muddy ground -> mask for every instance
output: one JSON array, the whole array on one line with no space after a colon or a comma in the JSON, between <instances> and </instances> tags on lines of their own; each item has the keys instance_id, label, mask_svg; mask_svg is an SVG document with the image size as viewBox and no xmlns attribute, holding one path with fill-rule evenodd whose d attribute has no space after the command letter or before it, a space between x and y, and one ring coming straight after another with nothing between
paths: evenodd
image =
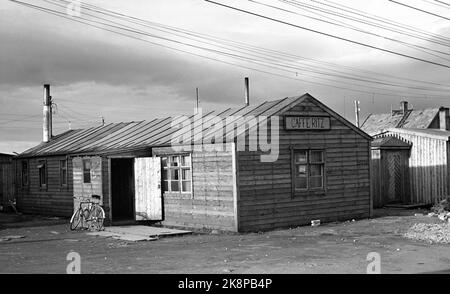
<instances>
[{"instance_id":1,"label":"muddy ground","mask_svg":"<svg viewBox=\"0 0 450 294\"><path fill-rule=\"evenodd\" d=\"M127 242L102 237L90 236L83 232L70 232L64 220L39 218L35 227L31 218L25 222L13 221L4 215L0 217L0 237L11 236L24 236L24 238L0 242L0 273L65 273L68 262L65 258L70 251L77 251L81 257L81 273L292 273L350 273L365 274L368 263L366 259L369 252L378 252L381 257L381 273L450 273L450 245L428 243L406 239L402 236L413 223L434 223L436 219L425 216L413 216L418 211L404 210L377 211L378 217L373 219L326 224L316 227L303 227L260 233L211 235L213 234L196 234L164 238L148 242Z\"/></svg>"}]
</instances>

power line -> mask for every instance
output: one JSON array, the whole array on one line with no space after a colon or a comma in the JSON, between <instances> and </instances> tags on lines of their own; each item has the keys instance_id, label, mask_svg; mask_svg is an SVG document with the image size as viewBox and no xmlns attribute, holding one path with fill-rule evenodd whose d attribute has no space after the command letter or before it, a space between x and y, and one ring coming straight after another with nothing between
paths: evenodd
<instances>
[{"instance_id":1,"label":"power line","mask_svg":"<svg viewBox=\"0 0 450 294\"><path fill-rule=\"evenodd\" d=\"M297 28L308 31L318 34L333 38L343 41L351 43L365 47L377 50L395 55L411 59L438 66L448 68L450 68L450 65L448 65L428 60L406 54L397 52L372 45L338 36L324 32L291 23L260 14L239 8L209 0L204 0L207 2L241 12L276 22Z\"/></svg>"},{"instance_id":2,"label":"power line","mask_svg":"<svg viewBox=\"0 0 450 294\"><path fill-rule=\"evenodd\" d=\"M422 1L442 8L450 9L450 4L446 3L442 4L444 3L440 1L430 0L422 0Z\"/></svg>"},{"instance_id":3,"label":"power line","mask_svg":"<svg viewBox=\"0 0 450 294\"><path fill-rule=\"evenodd\" d=\"M401 5L408 8L422 12L433 16L447 20L450 20L450 18L434 13L420 8L403 3L393 0L389 0L389 1L399 5Z\"/></svg>"},{"instance_id":4,"label":"power line","mask_svg":"<svg viewBox=\"0 0 450 294\"><path fill-rule=\"evenodd\" d=\"M450 56L450 53L441 51L410 43L396 39L388 37L358 28L351 26L347 24L340 24L336 22L328 21L324 19L310 16L303 14L298 13L294 11L267 4L263 3L253 0L248 0L248 1L267 7L297 15L309 18L318 21L349 29L362 33L384 39L393 42L395 42L410 48L414 48L419 51L423 52L430 55L450 61L450 59L445 58L441 56L427 52L430 51L435 52L441 54Z\"/></svg>"},{"instance_id":5,"label":"power line","mask_svg":"<svg viewBox=\"0 0 450 294\"><path fill-rule=\"evenodd\" d=\"M265 56L267 56L267 52L272 53L280 54L284 56L288 56L293 58L296 60L300 58L304 60L306 59L297 55L287 54L283 52L277 52L275 51L248 45L248 44L232 41L226 40L224 41L233 43L232 47L234 48L237 46L233 44L244 45L236 47L240 49L244 48L253 52L257 52L259 55L262 51ZM166 26L152 22L147 21L128 16L118 13L113 14L119 15L126 18L131 18L136 20L140 20L144 22L152 25L156 25L160 27L174 31L181 32L195 37L204 39L205 35L172 27ZM227 47L231 45L220 42L225 40L213 36L213 37L207 35L206 39L211 40L218 43L217 39L221 44L225 44ZM145 25L139 22L133 22L133 23L145 26L145 27L149 27L153 29L161 30L152 26ZM93 10L106 15L110 15L98 10ZM92 5L88 5L90 6L86 9L92 10L89 7L96 7ZM163 30L162 31L169 33L174 34L173 32L167 32L167 30ZM333 65L337 67L342 67L342 65ZM318 62L315 60L310 60L310 61ZM102 9L109 12L112 12L108 10ZM180 36L178 33L174 35ZM320 62L323 66L324 62ZM352 68L352 72L356 69ZM334 72L338 70L333 69ZM211 43L205 43L211 45ZM67 2L66 0L62 2ZM185 37L184 35L180 37ZM204 41L200 41L204 43ZM224 48L223 46L220 48ZM330 65L329 63L326 65ZM369 71L365 71L366 73Z\"/></svg>"},{"instance_id":6,"label":"power line","mask_svg":"<svg viewBox=\"0 0 450 294\"><path fill-rule=\"evenodd\" d=\"M207 49L203 47L194 46L190 44L182 43L181 44L194 47L198 49L202 49L210 51L212 50L208 49ZM344 78L348 78L353 80L357 80L361 81L361 78L357 79L349 77L344 77L331 74L327 74L336 77ZM231 56L230 54L214 50L213 52L217 54L224 54L229 57ZM98 8L93 5L89 5L89 6L87 9L92 10L89 7L94 7L98 10L94 11L104 14L106 14L100 11L99 12ZM308 70L306 71L322 74L326 74L326 73ZM240 56L233 55L232 57L241 59L244 57ZM159 38L170 41L174 42L174 40L165 38L157 37ZM144 34L152 37L156 37L154 35L150 35L146 32L144 32ZM131 28L133 32L136 32L134 28ZM250 62L254 62L256 60L250 60ZM370 81L366 80L365 82L372 82L374 81ZM395 85L389 84L391 86L397 86L399 85ZM66 2L67 4L67 1L62 0L62 2ZM293 68L292 66L288 66L286 67ZM416 89L420 88L414 87L412 88ZM48 0L44 0L44 1L49 2ZM112 22L111 20L107 20L107 21ZM212 45L211 43L207 43L207 44ZM125 15L121 14L119 15L123 16ZM129 18L134 18L135 20L134 16ZM107 19L102 18L101 19L105 20ZM112 23L116 24L118 23L114 22ZM140 34L143 31L139 31ZM175 42L179 43L181 42L176 41ZM301 70L305 70L303 67ZM406 86L400 86L403 87L408 87ZM83 6L84 9L87 8ZM126 28L130 28L129 26ZM189 40L193 40L191 39L189 38ZM279 65L278 63L275 65ZM242 54L242 51L238 51L241 52ZM269 63L272 64L273 66L273 63ZM179 36L178 33L177 36ZM248 58L247 61L249 61Z\"/></svg>"},{"instance_id":7,"label":"power line","mask_svg":"<svg viewBox=\"0 0 450 294\"><path fill-rule=\"evenodd\" d=\"M435 2L440 3L445 5L450 6L450 3L444 2L445 1L434 0Z\"/></svg>"},{"instance_id":8,"label":"power line","mask_svg":"<svg viewBox=\"0 0 450 294\"><path fill-rule=\"evenodd\" d=\"M411 37L441 45L446 46L450 45L450 38L445 36L425 31L412 26L401 23L379 16L371 14L361 10L328 0L324 0L325 2L314 0L311 1L321 5L329 7L355 15L357 17L345 16L341 16L350 20L357 21L362 23L402 34ZM290 2L300 3L299 1L291 0ZM278 0L283 2L287 2L287 0ZM332 13L329 9L326 13ZM338 16L337 12L332 12ZM445 42L447 43L440 43Z\"/></svg>"},{"instance_id":9,"label":"power line","mask_svg":"<svg viewBox=\"0 0 450 294\"><path fill-rule=\"evenodd\" d=\"M242 60L243 58L247 61L249 61L254 63L256 62L259 66L261 60L250 59L240 56L233 54L225 53L220 51L214 50L212 52L230 57L230 56ZM176 41L170 39L158 37L159 38L170 41L185 45L194 47L198 49L203 49L208 51L212 51L209 49L188 44L182 42ZM378 82L374 81L364 80L352 78L349 79L356 80L367 82L374 82L376 83ZM348 77L344 77L331 74L327 74L336 77L345 78L350 78ZM279 63L275 64L272 62L268 64L279 66L281 65ZM150 35L146 32L144 32L144 34L149 36L154 37L154 35ZM320 72L308 70L311 72L319 73L320 74L325 74ZM384 85L395 86L399 86L397 85L383 83L386 84ZM275 69L277 69L285 71L287 70L285 70L278 67ZM138 32L134 29L133 29L132 32ZM294 68L291 66L286 66L289 68ZM286 72L292 73L290 70ZM414 87L412 88L416 89L420 88ZM140 33L142 33L142 31L137 31ZM129 28L131 27L127 27L127 31ZM273 68L273 66L269 66L269 67ZM382 82L377 84L383 84ZM406 86L401 86L404 87L409 88ZM113 23L117 24L118 23L113 22ZM353 86L355 85L351 84L349 84ZM306 70L304 69L302 68L302 70ZM104 18L101 19L105 20Z\"/></svg>"},{"instance_id":10,"label":"power line","mask_svg":"<svg viewBox=\"0 0 450 294\"><path fill-rule=\"evenodd\" d=\"M309 83L316 84L324 86L337 88L362 93L371 94L372 96L373 91L368 92L363 90L355 89L351 89L340 86L330 84L326 84L317 82L307 81L300 79L295 78L288 76L274 73L263 70L245 66L238 64L232 63L222 60L220 60L191 52L168 46L153 42L133 36L112 30L107 29L103 27L96 26L89 23L85 22L75 19L69 18L61 13L53 10L44 8L27 3L17 1L12 2L20 2L17 4L22 4L22 3L26 6L37 9L41 11L47 12L74 21L82 23L97 28L112 32L120 35L125 36L146 42L155 45L174 50L186 53L200 57L220 62L231 65L249 69L264 73L301 81ZM398 94L379 93L375 93L379 95L390 96L394 96ZM141 32L133 30L139 34ZM215 49L214 52L218 52Z\"/></svg>"}]
</instances>

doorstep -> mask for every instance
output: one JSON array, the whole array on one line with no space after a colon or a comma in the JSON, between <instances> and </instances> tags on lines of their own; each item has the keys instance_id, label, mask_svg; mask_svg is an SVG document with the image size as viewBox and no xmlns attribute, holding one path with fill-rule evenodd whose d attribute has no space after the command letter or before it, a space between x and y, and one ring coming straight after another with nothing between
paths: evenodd
<instances>
[{"instance_id":1,"label":"doorstep","mask_svg":"<svg viewBox=\"0 0 450 294\"><path fill-rule=\"evenodd\" d=\"M113 237L111 238L127 241L153 241L163 237L178 236L193 233L190 231L182 230L148 226L138 225L133 225L129 226L116 226L106 227L104 231L96 232L90 232L86 234L90 235L108 237Z\"/></svg>"}]
</instances>

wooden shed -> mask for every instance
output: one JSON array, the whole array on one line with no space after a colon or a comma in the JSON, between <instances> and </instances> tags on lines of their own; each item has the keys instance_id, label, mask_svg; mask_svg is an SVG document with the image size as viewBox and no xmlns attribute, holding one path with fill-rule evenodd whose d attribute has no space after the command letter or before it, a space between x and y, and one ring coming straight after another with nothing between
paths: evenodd
<instances>
[{"instance_id":1,"label":"wooden shed","mask_svg":"<svg viewBox=\"0 0 450 294\"><path fill-rule=\"evenodd\" d=\"M410 153L412 144L393 136L385 135L377 137L372 143L372 186L373 204L374 208L380 208L387 204L400 203L410 203L409 162Z\"/></svg>"},{"instance_id":2,"label":"wooden shed","mask_svg":"<svg viewBox=\"0 0 450 294\"><path fill-rule=\"evenodd\" d=\"M8 154L0 153L0 205L6 210L9 205L9 201L15 201L14 184L14 174L13 155Z\"/></svg>"},{"instance_id":3,"label":"wooden shed","mask_svg":"<svg viewBox=\"0 0 450 294\"><path fill-rule=\"evenodd\" d=\"M374 202L375 207L380 207L391 202L400 202L404 204L433 204L450 195L450 182L449 178L450 172L449 149L450 125L449 108L439 107L420 110L408 109L408 102L402 102L400 110L394 110L390 113L369 115L361 128L375 137L372 147L373 168L372 175Z\"/></svg>"},{"instance_id":4,"label":"wooden shed","mask_svg":"<svg viewBox=\"0 0 450 294\"><path fill-rule=\"evenodd\" d=\"M310 95L306 95L265 102L258 105L208 112L182 117L156 119L149 121L114 123L86 129L68 131L23 153L17 158L18 166L30 166L27 170L18 170L17 176L31 179L18 187L18 206L24 212L69 216L79 201L94 194L100 195L109 221L113 224L128 221L148 220L172 226L244 232L308 224L317 218L324 222L369 217L371 210L370 175L370 145L371 137ZM183 143L174 143L174 138L184 138ZM262 160L262 156L272 156L272 160Z\"/></svg>"}]
</instances>

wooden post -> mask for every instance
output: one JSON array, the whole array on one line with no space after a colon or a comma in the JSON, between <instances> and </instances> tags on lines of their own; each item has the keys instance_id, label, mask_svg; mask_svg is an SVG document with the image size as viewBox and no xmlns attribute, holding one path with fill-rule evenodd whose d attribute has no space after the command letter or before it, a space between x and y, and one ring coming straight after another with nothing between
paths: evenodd
<instances>
[{"instance_id":1,"label":"wooden post","mask_svg":"<svg viewBox=\"0 0 450 294\"><path fill-rule=\"evenodd\" d=\"M360 101L355 100L355 124L359 129L360 125L359 114L360 110L359 105L360 105Z\"/></svg>"}]
</instances>

